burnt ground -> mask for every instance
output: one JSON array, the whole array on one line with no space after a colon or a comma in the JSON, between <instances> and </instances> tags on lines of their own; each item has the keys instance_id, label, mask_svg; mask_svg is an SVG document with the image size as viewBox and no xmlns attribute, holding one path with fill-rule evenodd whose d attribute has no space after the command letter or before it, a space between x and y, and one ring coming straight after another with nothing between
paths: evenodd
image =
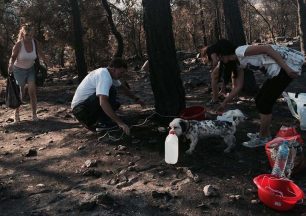
<instances>
[{"instance_id":1,"label":"burnt ground","mask_svg":"<svg viewBox=\"0 0 306 216\"><path fill-rule=\"evenodd\" d=\"M161 131L160 127L167 127L154 116L153 97L148 77L145 73L131 71L128 81L132 87L144 100L148 106L145 110L129 101L121 108L120 113L130 125L142 124L148 117L147 122L139 126L133 126L130 137L122 136L121 131L115 131L108 135L92 133L81 127L71 114L70 104L76 85L73 72L54 70L49 72L49 78L46 86L38 89L38 114L41 120L37 122L30 122L30 104L22 105L21 117L22 123L12 124L13 111L2 106L0 112L0 215L108 215L112 216L161 215L244 215L282 215L258 202L257 190L252 180L257 175L271 172L264 148L250 149L244 147L240 144L247 139L246 132L256 132L258 128L258 117L252 97L240 96L229 108L239 108L250 118L238 126L236 136L238 145L230 155L223 153L225 146L221 138L205 138L199 142L193 155L189 156L183 154L189 144L180 139L180 151L179 162L175 165L167 165L164 161L164 142L167 132ZM208 87L209 73L206 67L191 64L182 71L182 78L185 84L187 105L203 105L211 99ZM279 100L275 109L272 130L275 134L282 125L291 126L298 126L298 122L292 117L284 101ZM292 180L306 192L306 181L305 168L299 173L293 176ZM302 78L292 83L290 90L305 92L305 71ZM299 204L284 215L306 215L306 204ZM210 184L215 185L219 195L205 198L203 191L204 186ZM306 140L306 132L298 130ZM208 113L213 118L213 113L208 108ZM259 84L263 77L257 76Z\"/></svg>"}]
</instances>

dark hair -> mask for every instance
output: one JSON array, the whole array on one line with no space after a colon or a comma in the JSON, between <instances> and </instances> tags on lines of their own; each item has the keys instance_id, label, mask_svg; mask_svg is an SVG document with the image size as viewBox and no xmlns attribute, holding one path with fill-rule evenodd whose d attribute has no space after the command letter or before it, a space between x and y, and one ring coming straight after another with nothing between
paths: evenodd
<instances>
[{"instance_id":1,"label":"dark hair","mask_svg":"<svg viewBox=\"0 0 306 216\"><path fill-rule=\"evenodd\" d=\"M236 46L228 40L224 39L220 39L214 46L216 46L215 51L218 56L223 56L235 54L235 49L236 51L237 46Z\"/></svg>"},{"instance_id":2,"label":"dark hair","mask_svg":"<svg viewBox=\"0 0 306 216\"><path fill-rule=\"evenodd\" d=\"M197 49L201 49L205 48L205 46L201 44L202 45L198 45L197 48Z\"/></svg>"},{"instance_id":3,"label":"dark hair","mask_svg":"<svg viewBox=\"0 0 306 216\"><path fill-rule=\"evenodd\" d=\"M208 58L209 61L213 60L211 59L211 55L214 53L217 53L217 46L215 43L214 45L208 46L206 50L206 54Z\"/></svg>"},{"instance_id":4,"label":"dark hair","mask_svg":"<svg viewBox=\"0 0 306 216\"><path fill-rule=\"evenodd\" d=\"M109 67L112 68L123 68L127 69L127 63L121 58L117 58L117 57L113 59L112 60L109 64Z\"/></svg>"},{"instance_id":5,"label":"dark hair","mask_svg":"<svg viewBox=\"0 0 306 216\"><path fill-rule=\"evenodd\" d=\"M231 79L231 78L233 74L233 78L237 78L238 69L239 63L238 61L230 61L227 63L222 63L221 61L220 68L220 77L222 77L225 85L229 83Z\"/></svg>"},{"instance_id":6,"label":"dark hair","mask_svg":"<svg viewBox=\"0 0 306 216\"><path fill-rule=\"evenodd\" d=\"M232 44L229 40L225 39L220 39L214 44L210 46L208 46L206 50L206 54L210 62L212 60L211 57L212 54L214 53L219 56L230 55L231 55L235 53L236 46Z\"/></svg>"}]
</instances>

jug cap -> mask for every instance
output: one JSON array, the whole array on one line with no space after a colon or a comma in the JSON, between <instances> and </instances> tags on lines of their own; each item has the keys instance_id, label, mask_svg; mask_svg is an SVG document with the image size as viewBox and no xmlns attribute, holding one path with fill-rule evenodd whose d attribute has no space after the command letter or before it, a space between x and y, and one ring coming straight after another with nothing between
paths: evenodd
<instances>
[{"instance_id":1,"label":"jug cap","mask_svg":"<svg viewBox=\"0 0 306 216\"><path fill-rule=\"evenodd\" d=\"M175 131L174 130L170 130L169 133L170 134L176 135Z\"/></svg>"}]
</instances>

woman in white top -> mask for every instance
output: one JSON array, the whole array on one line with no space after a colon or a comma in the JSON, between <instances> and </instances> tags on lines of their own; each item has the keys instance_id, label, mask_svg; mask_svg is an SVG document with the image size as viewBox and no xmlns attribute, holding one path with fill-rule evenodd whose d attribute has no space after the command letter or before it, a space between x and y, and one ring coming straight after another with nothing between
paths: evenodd
<instances>
[{"instance_id":1,"label":"woman in white top","mask_svg":"<svg viewBox=\"0 0 306 216\"><path fill-rule=\"evenodd\" d=\"M37 57L36 53L36 49L39 57L45 61L45 57L42 53L40 48L34 40L33 35L33 30L31 26L27 24L27 25L22 26L19 32L18 38L17 42L13 48L11 57L9 61L8 72L10 73L14 73L14 76L17 82L20 87L21 97L22 101L25 94L25 84L28 84L28 89L32 111L32 118L34 121L38 120L36 112L37 102L36 90L35 77L34 62ZM19 111L19 107L15 111L15 123L20 121ZM36 48L35 44L38 46Z\"/></svg>"},{"instance_id":2,"label":"woman in white top","mask_svg":"<svg viewBox=\"0 0 306 216\"><path fill-rule=\"evenodd\" d=\"M256 134L248 134L250 141L242 143L244 146L252 148L265 145L265 143L271 139L270 128L272 117L272 109L278 98L287 87L293 79L298 77L301 73L305 58L301 52L285 47L273 45L255 45L251 46L247 45L236 48L228 41L224 41L218 44L217 54L222 62L226 63L230 61L237 61L237 76L236 80L237 84L232 90L219 107L218 110L223 111L228 102L230 102L239 92L243 86L244 76L244 69L248 69L252 71L262 71L267 77L266 81L264 82L255 99L257 109L260 114L260 131Z\"/></svg>"}]
</instances>

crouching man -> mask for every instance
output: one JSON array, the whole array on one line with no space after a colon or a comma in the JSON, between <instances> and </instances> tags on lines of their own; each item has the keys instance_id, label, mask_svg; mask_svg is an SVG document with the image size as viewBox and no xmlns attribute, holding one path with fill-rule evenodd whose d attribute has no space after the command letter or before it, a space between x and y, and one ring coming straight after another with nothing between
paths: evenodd
<instances>
[{"instance_id":1,"label":"crouching man","mask_svg":"<svg viewBox=\"0 0 306 216\"><path fill-rule=\"evenodd\" d=\"M129 90L126 86L122 85L119 79L122 75L122 74L127 72L127 63L120 58L116 58L112 60L107 68L99 68L91 72L85 77L77 88L71 104L72 111L77 120L87 128L92 131L100 131L112 128L117 124L128 136L130 133L130 127L122 121L116 114L115 111L120 107L120 103L116 99L117 92L116 87L122 88L124 93L129 97L142 106L145 104Z\"/></svg>"}]
</instances>

